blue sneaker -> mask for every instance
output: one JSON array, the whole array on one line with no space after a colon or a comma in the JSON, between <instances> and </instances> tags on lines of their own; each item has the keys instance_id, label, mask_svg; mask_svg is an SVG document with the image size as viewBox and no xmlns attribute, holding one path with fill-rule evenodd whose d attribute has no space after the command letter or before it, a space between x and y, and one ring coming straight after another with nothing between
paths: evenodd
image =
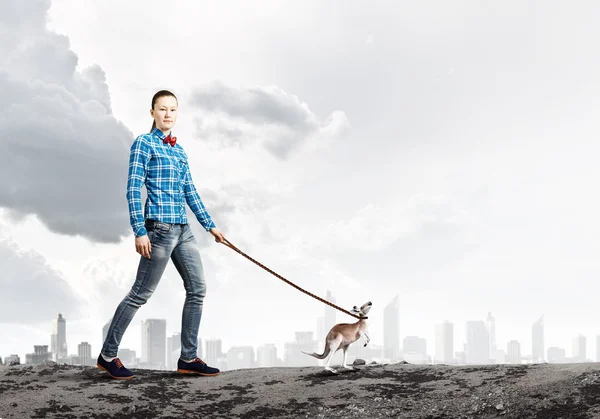
<instances>
[{"instance_id":1,"label":"blue sneaker","mask_svg":"<svg viewBox=\"0 0 600 419\"><path fill-rule=\"evenodd\" d=\"M210 367L203 361L199 358L195 358L192 362L186 362L179 359L177 372L183 374L193 374L205 376L215 376L219 374L220 370L216 368Z\"/></svg>"},{"instance_id":2,"label":"blue sneaker","mask_svg":"<svg viewBox=\"0 0 600 419\"><path fill-rule=\"evenodd\" d=\"M107 362L100 353L97 362L97 367L102 370L107 371L110 376L115 379L124 380L130 379L134 377L133 373L126 368L124 366L118 357L113 359L111 362Z\"/></svg>"}]
</instances>

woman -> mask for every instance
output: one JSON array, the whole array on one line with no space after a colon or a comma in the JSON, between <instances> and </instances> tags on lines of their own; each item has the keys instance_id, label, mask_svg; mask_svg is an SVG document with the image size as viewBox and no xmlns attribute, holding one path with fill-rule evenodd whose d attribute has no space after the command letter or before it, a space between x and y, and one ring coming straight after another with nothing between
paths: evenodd
<instances>
[{"instance_id":1,"label":"woman","mask_svg":"<svg viewBox=\"0 0 600 419\"><path fill-rule=\"evenodd\" d=\"M178 101L174 94L163 89L154 95L150 112L154 120L150 133L138 136L133 143L130 151L127 192L130 221L135 237L135 249L141 256L135 281L130 291L117 307L97 362L99 368L107 371L111 377L118 379L130 379L134 376L122 363L117 356L118 348L124 333L139 307L144 304L153 293L168 263L171 258L182 279L186 293L182 318L181 341L181 352L177 372L210 376L219 374L219 370L209 366L197 357L198 332L206 289L202 264L195 240L186 217L186 203L190 206L201 225L215 237L216 243L224 242L224 237L207 212L194 185L185 152L171 131L177 119ZM148 196L142 213L141 188L145 183Z\"/></svg>"}]
</instances>

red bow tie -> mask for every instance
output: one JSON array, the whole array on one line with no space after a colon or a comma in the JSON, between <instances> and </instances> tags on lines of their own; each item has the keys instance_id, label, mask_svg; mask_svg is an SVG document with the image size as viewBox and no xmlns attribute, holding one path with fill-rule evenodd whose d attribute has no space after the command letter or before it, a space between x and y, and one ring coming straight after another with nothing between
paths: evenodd
<instances>
[{"instance_id":1,"label":"red bow tie","mask_svg":"<svg viewBox=\"0 0 600 419\"><path fill-rule=\"evenodd\" d=\"M175 146L177 139L177 137L171 137L170 134L162 141L165 143L170 143L171 146Z\"/></svg>"}]
</instances>

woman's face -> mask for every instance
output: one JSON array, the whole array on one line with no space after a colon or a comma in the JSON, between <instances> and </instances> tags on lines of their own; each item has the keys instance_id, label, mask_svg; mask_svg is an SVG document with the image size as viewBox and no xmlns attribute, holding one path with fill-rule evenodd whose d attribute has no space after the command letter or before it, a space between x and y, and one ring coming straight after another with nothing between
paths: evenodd
<instances>
[{"instance_id":1,"label":"woman's face","mask_svg":"<svg viewBox=\"0 0 600 419\"><path fill-rule=\"evenodd\" d=\"M162 131L170 131L177 119L177 99L172 96L162 96L157 99L151 112L151 113L156 123L157 128Z\"/></svg>"}]
</instances>

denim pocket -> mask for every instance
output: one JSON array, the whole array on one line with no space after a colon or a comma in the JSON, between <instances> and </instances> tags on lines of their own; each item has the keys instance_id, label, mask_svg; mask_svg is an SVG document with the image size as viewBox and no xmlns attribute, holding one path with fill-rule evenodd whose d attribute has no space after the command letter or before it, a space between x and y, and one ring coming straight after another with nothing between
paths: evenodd
<instances>
[{"instance_id":1,"label":"denim pocket","mask_svg":"<svg viewBox=\"0 0 600 419\"><path fill-rule=\"evenodd\" d=\"M157 232L165 234L170 232L171 230L171 225L166 223L159 222L155 222L153 225L153 230Z\"/></svg>"}]
</instances>

